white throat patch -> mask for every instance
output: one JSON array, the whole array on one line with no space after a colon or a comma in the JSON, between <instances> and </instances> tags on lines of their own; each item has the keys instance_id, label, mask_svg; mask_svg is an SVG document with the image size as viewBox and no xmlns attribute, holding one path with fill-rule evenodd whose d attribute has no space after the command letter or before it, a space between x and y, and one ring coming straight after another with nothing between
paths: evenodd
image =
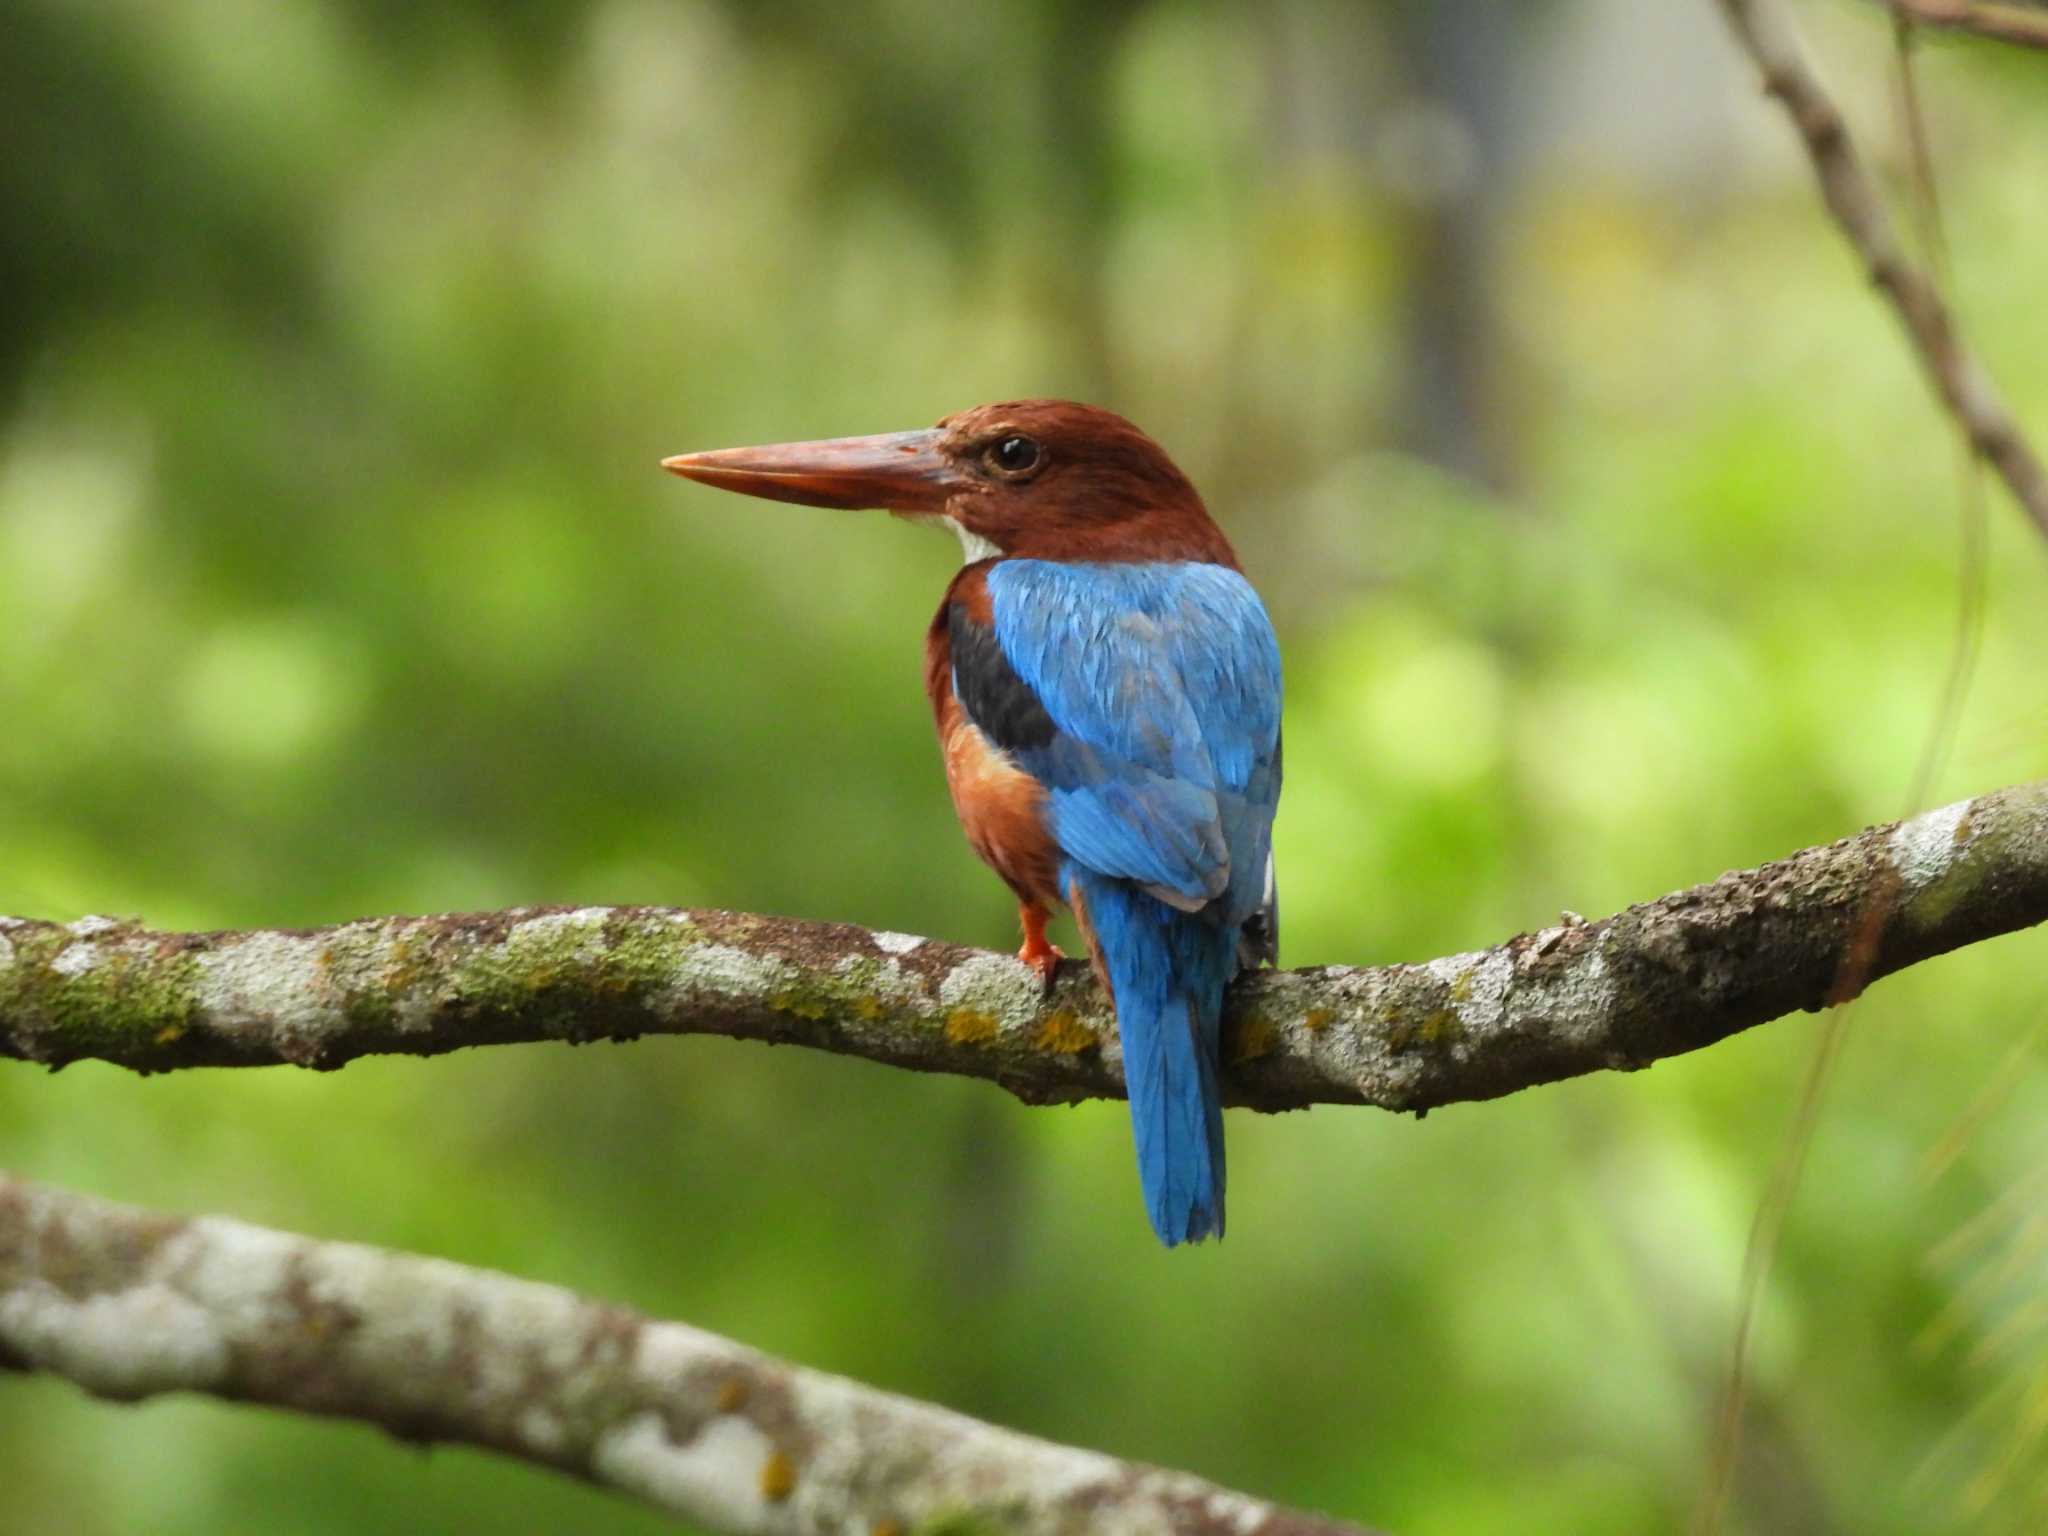
<instances>
[{"instance_id":1,"label":"white throat patch","mask_svg":"<svg viewBox=\"0 0 2048 1536\"><path fill-rule=\"evenodd\" d=\"M961 545L964 564L997 557L1002 552L992 541L969 530L955 518L938 512L911 516L908 520L931 526L948 528L956 534Z\"/></svg>"}]
</instances>

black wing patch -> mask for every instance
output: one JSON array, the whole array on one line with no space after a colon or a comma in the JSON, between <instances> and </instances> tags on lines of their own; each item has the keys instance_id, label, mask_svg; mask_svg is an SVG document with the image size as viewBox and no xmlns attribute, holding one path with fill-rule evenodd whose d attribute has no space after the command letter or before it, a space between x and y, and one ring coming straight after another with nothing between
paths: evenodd
<instances>
[{"instance_id":1,"label":"black wing patch","mask_svg":"<svg viewBox=\"0 0 2048 1536\"><path fill-rule=\"evenodd\" d=\"M1279 908L1273 855L1269 843L1263 878L1263 892L1260 907L1246 921L1240 933L1238 948L1239 965L1245 969L1251 969L1263 964L1277 965L1280 933ZM1270 774L1276 783L1282 772L1283 738L1277 731Z\"/></svg>"},{"instance_id":2,"label":"black wing patch","mask_svg":"<svg viewBox=\"0 0 2048 1536\"><path fill-rule=\"evenodd\" d=\"M1248 918L1240 931L1238 942L1238 959L1241 969L1253 969L1262 964L1278 965L1279 913L1272 858L1269 852L1265 878L1265 892L1261 907Z\"/></svg>"},{"instance_id":3,"label":"black wing patch","mask_svg":"<svg viewBox=\"0 0 2048 1536\"><path fill-rule=\"evenodd\" d=\"M1007 752L1043 748L1053 740L1058 730L1033 690L1017 673L1003 653L991 626L977 624L957 601L950 605L948 618L954 688L961 707L992 744Z\"/></svg>"}]
</instances>

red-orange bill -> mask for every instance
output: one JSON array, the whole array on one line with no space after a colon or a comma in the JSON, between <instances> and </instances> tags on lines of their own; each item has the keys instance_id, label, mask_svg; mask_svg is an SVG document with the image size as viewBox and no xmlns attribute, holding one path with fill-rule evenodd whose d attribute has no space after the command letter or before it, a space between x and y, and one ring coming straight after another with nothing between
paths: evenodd
<instances>
[{"instance_id":1,"label":"red-orange bill","mask_svg":"<svg viewBox=\"0 0 2048 1536\"><path fill-rule=\"evenodd\" d=\"M917 431L718 450L674 456L662 461L663 467L676 474L715 487L780 501L836 508L880 508L894 511L937 512L957 486L953 464L937 451L941 434L936 428Z\"/></svg>"}]
</instances>

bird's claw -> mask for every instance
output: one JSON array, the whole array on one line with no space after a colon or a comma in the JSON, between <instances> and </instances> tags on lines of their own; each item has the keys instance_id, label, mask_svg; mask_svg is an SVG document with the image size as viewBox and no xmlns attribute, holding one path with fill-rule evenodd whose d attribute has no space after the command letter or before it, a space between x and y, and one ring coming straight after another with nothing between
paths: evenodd
<instances>
[{"instance_id":1,"label":"bird's claw","mask_svg":"<svg viewBox=\"0 0 2048 1536\"><path fill-rule=\"evenodd\" d=\"M1018 960L1038 974L1043 992L1049 997L1056 983L1058 966L1064 957L1062 951L1048 941L1028 938L1017 954Z\"/></svg>"}]
</instances>

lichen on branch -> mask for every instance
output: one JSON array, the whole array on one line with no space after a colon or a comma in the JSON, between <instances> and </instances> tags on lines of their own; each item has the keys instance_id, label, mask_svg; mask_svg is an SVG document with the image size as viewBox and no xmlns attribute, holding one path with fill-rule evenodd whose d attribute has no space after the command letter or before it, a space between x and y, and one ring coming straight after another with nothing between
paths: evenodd
<instances>
[{"instance_id":1,"label":"lichen on branch","mask_svg":"<svg viewBox=\"0 0 2048 1536\"><path fill-rule=\"evenodd\" d=\"M473 1045L703 1033L807 1045L903 1067L993 1079L1031 1103L1118 1096L1123 1084L1113 1016L1084 964L1067 962L1050 992L1009 956L854 926L694 909L533 907L486 914L374 918L321 929L170 933L97 916L66 924L0 917L0 1054L54 1066L91 1058L149 1072L191 1067L287 1064L328 1069L373 1052L431 1055ZM1412 1110L1489 1097L1604 1068L1637 1068L1793 1011L1838 1003L1880 977L1945 951L2048 920L2048 780L1999 791L1667 895L1595 922L1570 917L1481 951L1412 964L1257 972L1234 986L1224 1021L1228 1101L1271 1111L1330 1101Z\"/></svg>"},{"instance_id":2,"label":"lichen on branch","mask_svg":"<svg viewBox=\"0 0 2048 1536\"><path fill-rule=\"evenodd\" d=\"M100 1396L129 1401L180 1390L372 1423L408 1441L474 1444L612 1487L722 1531L778 1536L834 1531L979 1531L995 1536L1049 1536L1086 1528L1162 1536L1366 1536L1355 1526L1281 1508L1190 1476L1025 1436L931 1405L767 1357L727 1339L559 1289L437 1259L316 1240L213 1217L177 1218L100 1201L0 1174L0 1370L53 1372Z\"/></svg>"}]
</instances>

